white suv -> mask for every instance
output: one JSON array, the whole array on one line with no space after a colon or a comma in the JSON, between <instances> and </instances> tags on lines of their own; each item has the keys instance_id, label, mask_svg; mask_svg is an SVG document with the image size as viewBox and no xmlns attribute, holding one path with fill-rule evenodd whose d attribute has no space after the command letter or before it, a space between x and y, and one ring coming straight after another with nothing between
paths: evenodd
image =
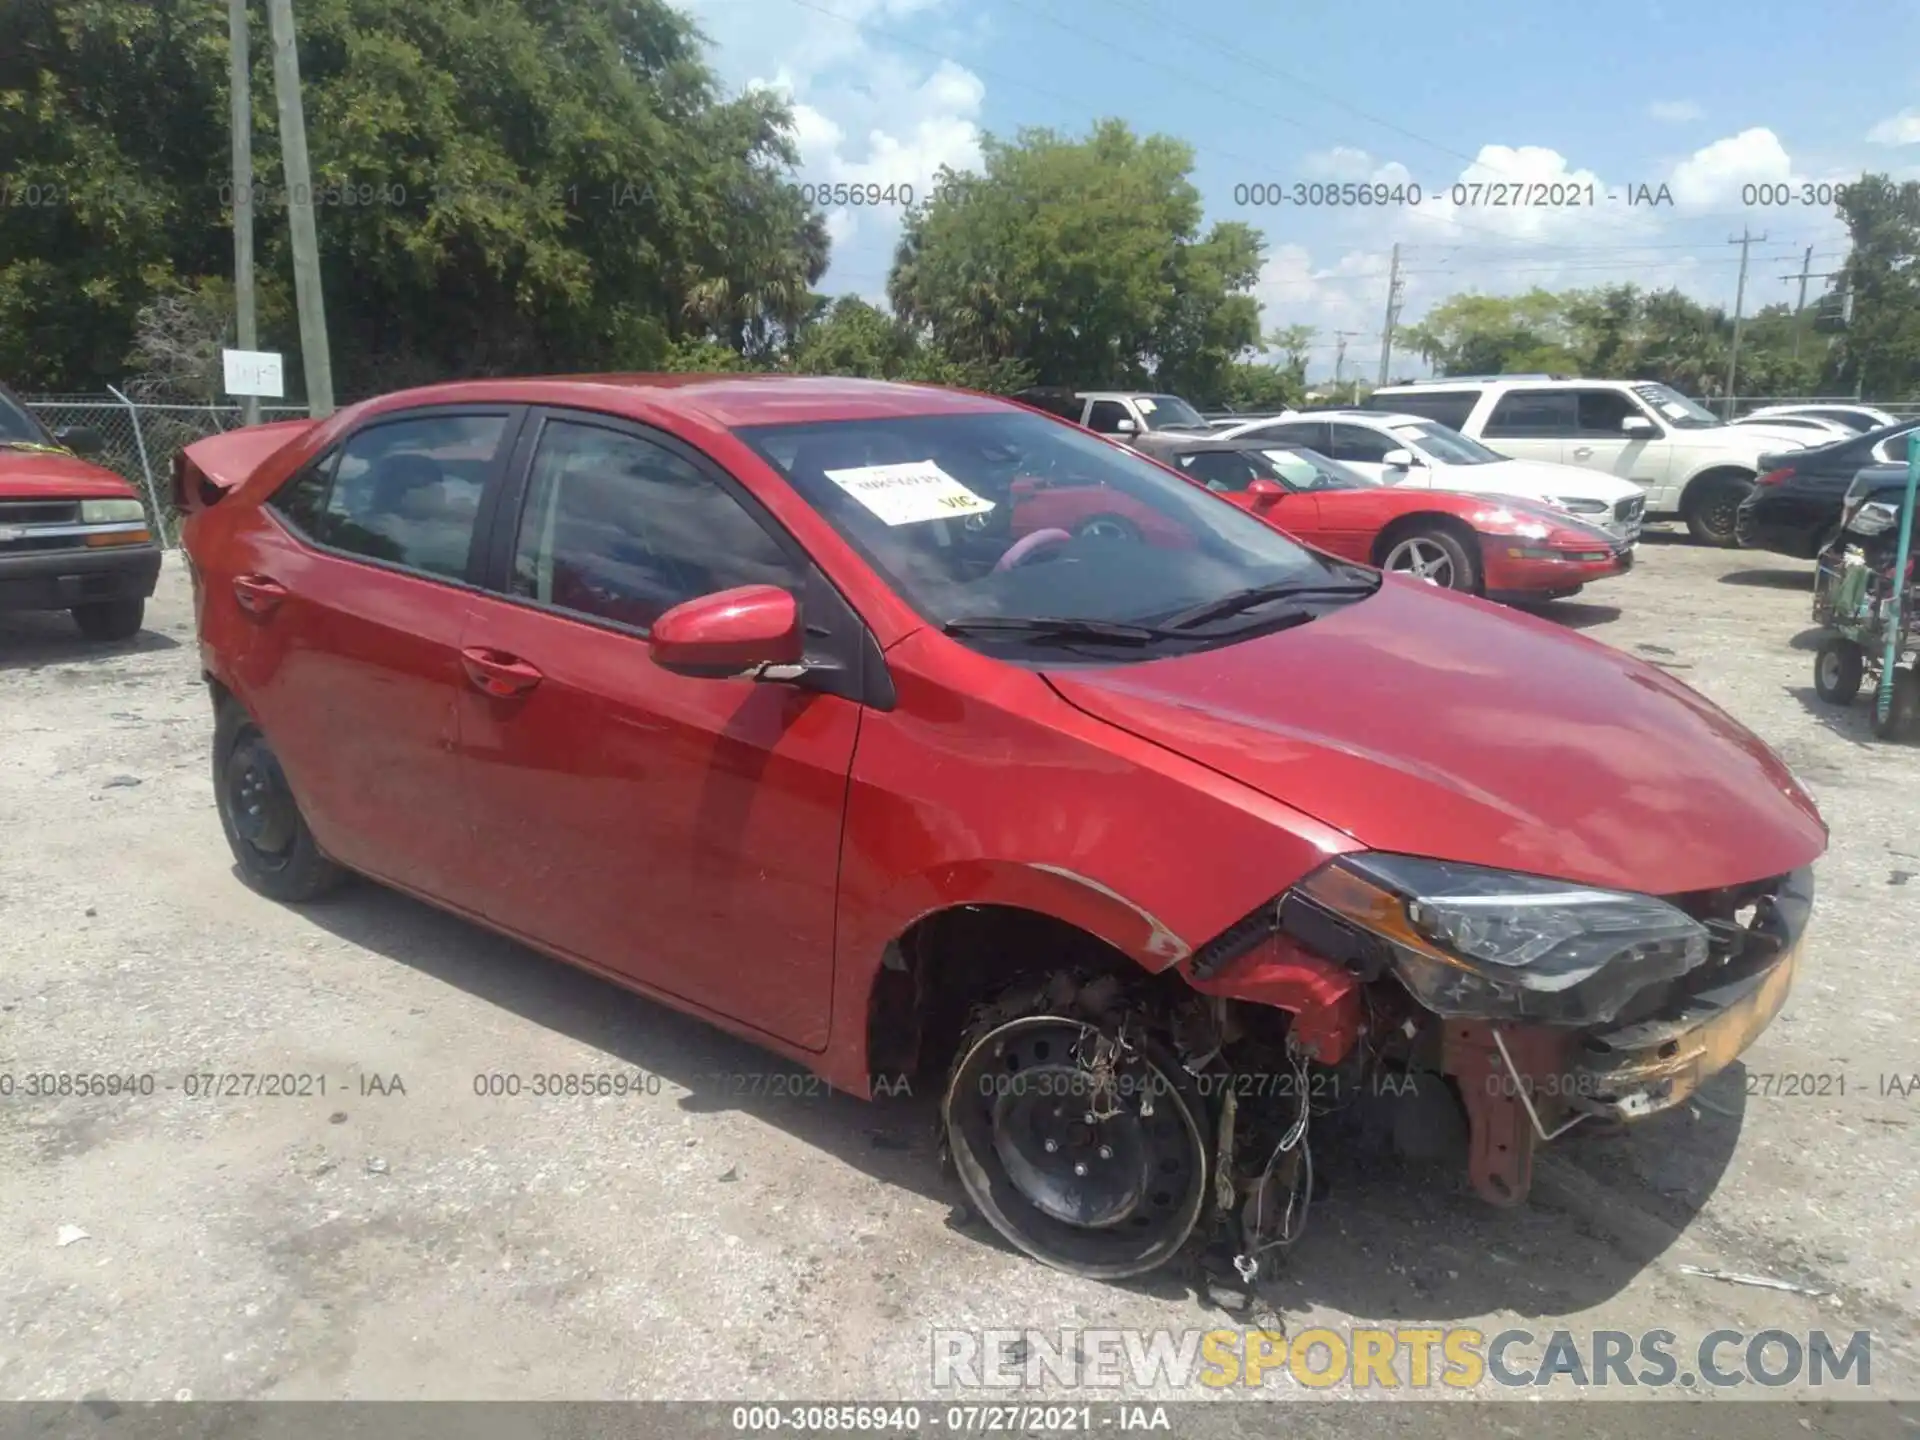
<instances>
[{"instance_id":1,"label":"white suv","mask_svg":"<svg viewBox=\"0 0 1920 1440\"><path fill-rule=\"evenodd\" d=\"M1503 456L1445 426L1418 415L1382 413L1370 410L1313 410L1264 419L1252 419L1215 432L1212 439L1257 438L1318 451L1385 485L1523 497L1563 509L1632 543L1640 537L1645 491L1630 482L1565 465L1527 462Z\"/></svg>"},{"instance_id":2,"label":"white suv","mask_svg":"<svg viewBox=\"0 0 1920 1440\"><path fill-rule=\"evenodd\" d=\"M1365 401L1368 408L1427 416L1518 459L1558 462L1610 474L1645 487L1650 517L1683 519L1697 540L1733 548L1738 507L1759 472L1761 456L1805 448L1806 434L1754 424L1731 426L1664 384L1651 382L1510 376L1443 379L1377 390Z\"/></svg>"}]
</instances>

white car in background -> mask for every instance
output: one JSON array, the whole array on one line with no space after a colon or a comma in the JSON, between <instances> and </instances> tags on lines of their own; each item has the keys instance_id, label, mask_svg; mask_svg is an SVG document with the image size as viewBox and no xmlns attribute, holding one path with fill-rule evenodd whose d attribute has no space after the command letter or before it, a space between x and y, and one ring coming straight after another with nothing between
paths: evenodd
<instances>
[{"instance_id":1,"label":"white car in background","mask_svg":"<svg viewBox=\"0 0 1920 1440\"><path fill-rule=\"evenodd\" d=\"M1774 421L1785 418L1808 418L1822 420L1839 425L1851 434L1862 434L1898 423L1899 418L1884 410L1871 406L1835 403L1811 402L1760 407L1734 423Z\"/></svg>"},{"instance_id":2,"label":"white car in background","mask_svg":"<svg viewBox=\"0 0 1920 1440\"><path fill-rule=\"evenodd\" d=\"M1737 418L1730 423L1735 428L1763 427L1772 432L1786 431L1800 437L1805 445L1810 448L1852 438L1864 432L1837 421L1806 415L1756 414Z\"/></svg>"},{"instance_id":3,"label":"white car in background","mask_svg":"<svg viewBox=\"0 0 1920 1440\"><path fill-rule=\"evenodd\" d=\"M1510 459L1444 425L1420 416L1368 410L1316 410L1244 422L1213 433L1216 439L1255 437L1318 451L1385 485L1511 496L1549 504L1633 543L1639 538L1645 507L1645 490L1627 480L1569 465Z\"/></svg>"}]
</instances>

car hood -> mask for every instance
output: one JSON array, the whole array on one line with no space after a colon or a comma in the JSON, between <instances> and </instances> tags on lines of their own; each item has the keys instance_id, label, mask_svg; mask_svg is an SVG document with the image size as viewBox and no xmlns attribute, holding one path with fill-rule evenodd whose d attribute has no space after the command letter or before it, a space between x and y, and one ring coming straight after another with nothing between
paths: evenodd
<instances>
[{"instance_id":1,"label":"car hood","mask_svg":"<svg viewBox=\"0 0 1920 1440\"><path fill-rule=\"evenodd\" d=\"M1593 885L1668 895L1766 878L1806 865L1826 849L1826 826L1790 771L1760 740L1707 700L1653 666L1540 620L1391 576L1376 595L1294 628L1199 653L1122 666L1048 670L1048 682L1074 707L1188 757L1345 832L1367 847L1553 876Z\"/></svg>"},{"instance_id":2,"label":"car hood","mask_svg":"<svg viewBox=\"0 0 1920 1440\"><path fill-rule=\"evenodd\" d=\"M95 498L137 497L137 492L119 475L64 451L41 451L0 448L0 499Z\"/></svg>"},{"instance_id":3,"label":"car hood","mask_svg":"<svg viewBox=\"0 0 1920 1440\"><path fill-rule=\"evenodd\" d=\"M1645 494L1642 487L1619 477L1575 466L1541 461L1505 460L1481 465L1444 465L1435 467L1434 486L1483 493L1509 494L1531 498L1564 497L1601 500L1609 505Z\"/></svg>"}]
</instances>

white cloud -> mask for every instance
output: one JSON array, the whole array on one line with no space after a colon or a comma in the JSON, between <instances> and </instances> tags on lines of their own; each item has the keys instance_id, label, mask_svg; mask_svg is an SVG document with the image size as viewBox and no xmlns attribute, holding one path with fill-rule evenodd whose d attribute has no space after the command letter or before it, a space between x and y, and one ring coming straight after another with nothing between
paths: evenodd
<instances>
[{"instance_id":1,"label":"white cloud","mask_svg":"<svg viewBox=\"0 0 1920 1440\"><path fill-rule=\"evenodd\" d=\"M1869 143L1890 146L1900 146L1920 144L1920 108L1910 107L1875 124L1868 132L1866 138Z\"/></svg>"},{"instance_id":2,"label":"white cloud","mask_svg":"<svg viewBox=\"0 0 1920 1440\"><path fill-rule=\"evenodd\" d=\"M830 8L844 20L778 0L679 0L715 43L709 59L735 86L775 89L790 99L801 166L795 180L804 184L855 182L895 187L897 204L829 210L827 219L835 250L826 288L881 295L907 187L923 197L942 163L958 169L977 168L981 161L979 117L986 90L982 79L958 63L906 54L863 26L897 29L903 19L947 8L951 0L831 0Z\"/></svg>"},{"instance_id":3,"label":"white cloud","mask_svg":"<svg viewBox=\"0 0 1920 1440\"><path fill-rule=\"evenodd\" d=\"M1675 166L1668 182L1675 201L1681 209L1729 209L1741 206L1741 189L1748 184L1787 181L1794 178L1792 160L1772 130L1756 126L1703 147Z\"/></svg>"},{"instance_id":4,"label":"white cloud","mask_svg":"<svg viewBox=\"0 0 1920 1440\"><path fill-rule=\"evenodd\" d=\"M1674 100L1670 101L1656 101L1649 104L1646 112L1651 119L1664 123L1685 123L1703 119L1706 111L1697 103L1690 100Z\"/></svg>"}]
</instances>

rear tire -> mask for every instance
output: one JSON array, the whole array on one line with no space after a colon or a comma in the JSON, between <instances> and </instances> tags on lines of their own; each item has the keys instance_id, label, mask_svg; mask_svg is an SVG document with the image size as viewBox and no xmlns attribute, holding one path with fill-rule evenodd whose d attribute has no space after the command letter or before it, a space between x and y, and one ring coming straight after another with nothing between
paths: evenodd
<instances>
[{"instance_id":1,"label":"rear tire","mask_svg":"<svg viewBox=\"0 0 1920 1440\"><path fill-rule=\"evenodd\" d=\"M1864 672L1864 656L1859 646L1850 640L1835 636L1826 640L1817 652L1815 664L1815 689L1820 699L1832 705L1843 706L1851 704L1860 690Z\"/></svg>"},{"instance_id":2,"label":"rear tire","mask_svg":"<svg viewBox=\"0 0 1920 1440\"><path fill-rule=\"evenodd\" d=\"M319 898L339 884L345 872L322 854L294 799L278 760L260 729L238 704L227 700L218 710L212 752L212 767L217 806L230 849L246 883L261 894L286 903L301 903Z\"/></svg>"},{"instance_id":3,"label":"rear tire","mask_svg":"<svg viewBox=\"0 0 1920 1440\"><path fill-rule=\"evenodd\" d=\"M1909 668L1897 668L1893 671L1891 703L1885 716L1881 715L1876 692L1873 732L1880 739L1897 741L1909 738L1920 719L1920 674Z\"/></svg>"},{"instance_id":4,"label":"rear tire","mask_svg":"<svg viewBox=\"0 0 1920 1440\"><path fill-rule=\"evenodd\" d=\"M1474 594L1481 592L1481 577L1477 554L1450 529L1437 525L1419 525L1394 534L1383 548L1380 568L1424 580L1439 587Z\"/></svg>"},{"instance_id":5,"label":"rear tire","mask_svg":"<svg viewBox=\"0 0 1920 1440\"><path fill-rule=\"evenodd\" d=\"M84 637L92 642L114 642L130 639L141 630L144 620L144 597L89 603L72 607L71 616Z\"/></svg>"},{"instance_id":6,"label":"rear tire","mask_svg":"<svg viewBox=\"0 0 1920 1440\"><path fill-rule=\"evenodd\" d=\"M1738 514L1740 503L1753 488L1753 479L1740 473L1728 471L1702 476L1689 487L1683 505L1683 518L1693 539L1697 542L1722 548L1738 548Z\"/></svg>"}]
</instances>

